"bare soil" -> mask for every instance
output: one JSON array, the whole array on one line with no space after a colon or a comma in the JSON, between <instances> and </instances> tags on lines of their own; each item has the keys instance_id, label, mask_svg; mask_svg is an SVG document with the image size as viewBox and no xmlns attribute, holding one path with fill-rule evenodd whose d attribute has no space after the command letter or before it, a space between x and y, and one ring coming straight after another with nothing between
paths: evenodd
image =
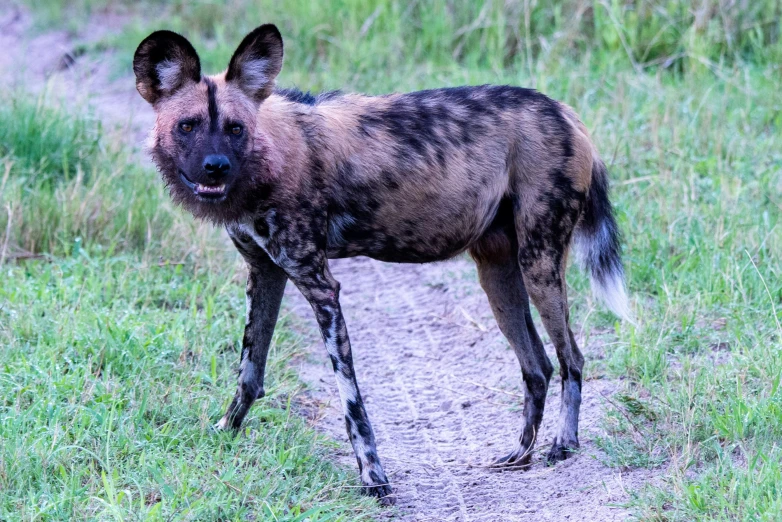
<instances>
[{"instance_id":1,"label":"bare soil","mask_svg":"<svg viewBox=\"0 0 782 522\"><path fill-rule=\"evenodd\" d=\"M603 464L605 456L595 445L607 400L622 385L590 371L591 362L604 357L601 345L591 342L582 348L587 359L580 427L581 452L551 468L543 460L554 434L560 398L559 376L552 379L542 428L531 470L498 472L484 467L493 459L511 451L519 435L523 397L521 374L517 359L497 327L471 261L464 256L447 262L427 265L388 264L362 258L332 261L332 271L342 285L341 300L351 339L358 382L376 433L380 457L398 496L396 511L388 511L388 519L403 521L507 521L548 520L603 521L626 520L631 514L621 507L631 492L656 477L650 470L621 471ZM300 373L312 386L312 396L321 406L316 425L341 443L340 457L346 465L356 465L346 434L334 379L308 304L294 288L288 287L286 304L294 318L310 331L312 358L300 363ZM555 361L553 347L546 345L550 357Z\"/></svg>"},{"instance_id":2,"label":"bare soil","mask_svg":"<svg viewBox=\"0 0 782 522\"><path fill-rule=\"evenodd\" d=\"M553 437L560 397L558 375L552 381L542 428L531 470L498 472L487 469L485 464L511 450L519 434L522 402L521 373L516 358L494 323L488 303L477 281L474 265L464 257L447 262L427 265L394 265L361 258L332 262L333 273L342 284L342 303L352 342L358 380L377 438L380 455L397 495L397 507L386 511L388 521L603 521L626 520L630 513L621 507L631 491L654 479L657 473L647 470L622 471L603 465L604 457L593 441L599 435L606 401L622 384L590 371L591 363L603 357L601 345L593 340L582 348L587 359L581 416L581 452L554 467L545 467L542 457ZM36 95L46 87L69 103L89 103L108 128L126 132L131 143L139 146L155 117L136 92L129 65L126 74L117 75L110 54L74 56L75 46L121 26L122 21L109 15L92 19L80 36L61 31L35 33L27 11L0 0L0 87L15 87ZM311 417L315 426L340 443L335 458L351 468L356 464L346 437L334 379L308 304L290 284L285 303L289 314L304 332L311 356L295 363L311 389L309 402L317 406Z\"/></svg>"}]
</instances>

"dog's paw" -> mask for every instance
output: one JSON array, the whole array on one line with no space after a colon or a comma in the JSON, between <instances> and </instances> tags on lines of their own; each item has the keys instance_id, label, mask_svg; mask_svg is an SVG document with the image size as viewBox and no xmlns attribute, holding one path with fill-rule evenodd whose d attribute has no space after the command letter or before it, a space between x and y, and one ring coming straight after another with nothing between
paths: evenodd
<instances>
[{"instance_id":1,"label":"dog's paw","mask_svg":"<svg viewBox=\"0 0 782 522\"><path fill-rule=\"evenodd\" d=\"M362 494L369 496L376 497L382 506L390 506L396 503L396 499L390 484L384 472L381 469L380 472L371 471L367 480L362 479Z\"/></svg>"},{"instance_id":2,"label":"dog's paw","mask_svg":"<svg viewBox=\"0 0 782 522\"><path fill-rule=\"evenodd\" d=\"M563 444L560 443L555 440L547 456L546 461L548 465L553 465L560 461L564 461L578 451L579 445L578 441L573 441Z\"/></svg>"},{"instance_id":3,"label":"dog's paw","mask_svg":"<svg viewBox=\"0 0 782 522\"><path fill-rule=\"evenodd\" d=\"M532 448L527 448L519 445L514 451L493 461L488 467L494 469L501 471L520 470L528 469L531 465L532 452Z\"/></svg>"},{"instance_id":4,"label":"dog's paw","mask_svg":"<svg viewBox=\"0 0 782 522\"><path fill-rule=\"evenodd\" d=\"M223 416L218 422L213 425L213 429L216 431L225 431L230 429L230 423L227 417L228 416Z\"/></svg>"}]
</instances>

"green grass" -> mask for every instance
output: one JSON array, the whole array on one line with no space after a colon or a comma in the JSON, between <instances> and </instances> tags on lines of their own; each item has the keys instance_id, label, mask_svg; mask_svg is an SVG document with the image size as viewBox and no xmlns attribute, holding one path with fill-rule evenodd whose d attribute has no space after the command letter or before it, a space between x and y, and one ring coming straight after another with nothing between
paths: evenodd
<instances>
[{"instance_id":1,"label":"green grass","mask_svg":"<svg viewBox=\"0 0 782 522\"><path fill-rule=\"evenodd\" d=\"M5 156L13 160L15 168L25 171L24 178L31 190L38 192L33 183L48 185L59 180L68 180L74 177L79 169L90 171L95 165L100 146L101 124L87 115L67 113L44 103L43 97L36 100L18 94L10 97L9 104L4 103L0 109L0 155ZM15 174L15 178L22 176Z\"/></svg>"},{"instance_id":2,"label":"green grass","mask_svg":"<svg viewBox=\"0 0 782 522\"><path fill-rule=\"evenodd\" d=\"M782 42L779 38L780 3L775 0L757 0L747 9L721 7L707 1L703 10L691 11L688 1L672 0L667 2L643 0L629 2L569 0L550 2L429 0L421 2L365 2L361 0L333 0L329 2L291 1L287 2L235 0L224 6L210 2L160 2L149 0L141 4L124 4L126 10L143 14L150 10L158 12L153 22L143 15L132 19L122 32L106 37L96 47L118 49L118 71L128 72L136 45L154 29L165 28L179 31L193 41L208 73L222 71L242 37L262 22L278 23L285 39L285 66L279 80L286 85L297 85L305 89L345 89L373 93L481 81L532 80L535 76L550 73L550 66L563 60L580 62L586 56L597 55L592 64L597 68L628 67L679 72L727 61L779 62L782 57Z\"/></svg>"},{"instance_id":3,"label":"green grass","mask_svg":"<svg viewBox=\"0 0 782 522\"><path fill-rule=\"evenodd\" d=\"M73 110L68 111L48 100L47 95L32 100L21 93L1 93L11 102L0 107L0 229L0 257L28 257L36 254L69 255L81 245L99 247L108 255L124 251L134 251L173 257L187 253L187 241L202 244L207 232L198 230L194 222L184 217L173 208L164 189L151 167L138 167L138 161L122 148L126 144L105 137L100 123L90 116Z\"/></svg>"},{"instance_id":4,"label":"green grass","mask_svg":"<svg viewBox=\"0 0 782 522\"><path fill-rule=\"evenodd\" d=\"M267 397L256 405L239 436L214 433L211 426L227 406L233 392L244 313L244 294L235 263L226 263L221 270L199 268L191 264L162 266L141 263L133 256L98 258L83 250L72 258L4 267L0 293L0 366L3 370L0 385L0 520L246 520L251 515L258 520L365 520L373 509L352 490L353 477L328 462L333 445L318 437L290 408L299 386L287 362L297 354L297 342L283 322L275 335L267 380Z\"/></svg>"},{"instance_id":5,"label":"green grass","mask_svg":"<svg viewBox=\"0 0 782 522\"><path fill-rule=\"evenodd\" d=\"M534 59L569 52L581 53L586 49L623 57L636 64L683 62L676 66L683 69L687 58L701 56L711 59L746 57L774 60L782 55L779 37L782 8L777 0L727 3L709 0L694 5L687 0L555 0L550 2L426 0L412 3L400 1L370 2L359 0L332 0L328 2L293 0L286 2L233 0L222 4L208 1L107 0L28 0L43 24L74 27L88 15L109 10L143 18L133 29L142 33L161 25L210 42L204 56L209 66L218 65L213 59L261 22L273 22L280 26L296 56L294 69L345 71L357 76L373 76L413 63L449 64L454 61L473 67L503 68L518 62L529 67ZM137 39L125 42L121 36L114 43L133 47Z\"/></svg>"},{"instance_id":6,"label":"green grass","mask_svg":"<svg viewBox=\"0 0 782 522\"><path fill-rule=\"evenodd\" d=\"M782 501L776 476L782 454L778 443L782 434L782 397L780 390L782 331L779 326L782 308L782 150L780 109L782 100L775 81L779 68L745 66L722 70L720 78L705 73L678 78L631 76L617 82L617 96L596 105L608 114L595 132L605 151L614 151L615 196L626 238L626 259L640 323L638 328L624 327L608 364L616 374L628 376L635 385L629 393L641 406L634 410L620 403L607 421L610 434L603 442L613 464L622 466L667 464L665 487L642 492L634 505L649 520L747 520L774 519Z\"/></svg>"},{"instance_id":7,"label":"green grass","mask_svg":"<svg viewBox=\"0 0 782 522\"><path fill-rule=\"evenodd\" d=\"M125 28L92 47L116 49L117 70L127 72L135 45L154 28L174 28L192 39L209 73L223 69L242 36L258 23L273 21L281 27L286 43L286 61L279 83L314 90L326 88L383 92L486 82L532 86L573 106L581 114L611 170L614 200L625 239L625 258L638 326L620 325L589 297L587 280L578 269L569 274L574 321L590 336L612 329L607 361L587 367L587 373L623 376L628 386L612 400L601 443L608 464L619 468L654 467L663 475L661 485L635 492L630 507L643 520L775 520L781 508L782 415L782 89L779 1L704 3L705 12L680 1L451 2L436 0L407 4L400 2L254 2L234 0L225 7L209 2L120 4L108 8L104 0L37 1L42 27L66 12L117 10L128 15ZM73 272L101 269L142 279L114 283L130 296L178 291L189 308L192 288L220 288L213 306L228 321L227 301L239 294L238 285L220 286L234 274L225 264L224 244L171 206L154 173L130 163L124 145L106 139L92 120L61 118L44 107L29 103L16 118L31 122L32 133L0 126L0 152L7 158L1 209L12 208L10 254L48 252L56 257L53 263L8 265L12 276L0 283L0 292L29 297L0 300L0 314L37 305L37 292ZM193 400L162 405L196 447L248 444L240 452L287 450L280 438L264 450L246 438L235 441L206 435L206 423L218 414L231 380L232 357L220 352L221 336L239 337L240 325L197 323L208 307L185 313L146 298L152 319L143 325L127 317L131 304L113 306L99 287L78 282L82 303L94 303L92 312L137 333L94 344L114 347L103 357L134 375L150 372L150 384L127 395L167 389L171 375L216 374L224 383ZM66 474L91 473L87 493L74 494L71 505L95 513L118 499L116 492L155 490L117 443L141 444L143 429L131 414L126 434L104 438L95 453L118 459L102 479L98 464L66 467ZM22 353L39 348L45 355L25 359L42 366L92 335L107 338L100 322L77 318L70 334L49 344L29 344L34 331L56 338L50 317L22 312L10 322L0 315L0 332ZM294 392L278 391L258 407L278 410L279 417L252 415L251 431L276 433L284 422L307 440L300 455L314 455L320 470L332 469L322 462L323 448L283 404ZM355 506L354 496L332 496L347 479L335 471L309 479L293 473L285 480L305 482L268 501L273 506L287 495L303 495L312 506ZM41 385L50 393L57 379L82 375L99 360L88 353L73 373L27 367L11 373L2 386ZM164 324L183 333L155 363L122 358L120 347L150 341L162 347L167 338L144 330ZM219 491L221 486L202 472L187 490L162 495L162 510L171 513L196 491ZM39 433L44 447L51 444L54 414L40 413L20 433ZM69 491L67 479L58 485L27 486L21 505L34 509L37 491ZM54 122L44 147L36 145L35 111ZM188 455L152 448L148 450L173 470ZM174 267L156 267L160 256L192 267L196 277L176 275ZM264 481L229 482L257 501ZM277 360L274 366L278 390L296 388ZM179 363L185 339L205 355ZM211 496L193 512L215 513L221 504ZM75 303L63 297L51 296L45 311ZM183 387L196 393L213 384L200 378ZM20 448L33 455L38 439L27 434ZM112 409L115 420L136 402L126 401ZM208 453L197 453L201 466L219 465ZM40 171L45 185L27 180ZM225 509L244 509L240 502L230 502ZM317 496L318 483L326 489L326 499ZM8 223L0 212L0 235ZM246 509L258 514L263 501ZM57 227L42 226L41 215ZM3 421L14 423L21 410ZM2 464L0 478L11 476ZM93 211L76 212L86 203Z\"/></svg>"}]
</instances>

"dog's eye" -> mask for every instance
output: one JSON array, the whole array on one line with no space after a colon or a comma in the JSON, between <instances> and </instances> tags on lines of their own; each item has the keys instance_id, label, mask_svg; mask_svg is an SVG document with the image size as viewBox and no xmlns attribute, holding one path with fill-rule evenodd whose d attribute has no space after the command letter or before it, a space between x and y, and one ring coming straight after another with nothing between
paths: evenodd
<instances>
[{"instance_id":1,"label":"dog's eye","mask_svg":"<svg viewBox=\"0 0 782 522\"><path fill-rule=\"evenodd\" d=\"M193 130L193 126L191 124L187 123L184 123L180 124L180 127L183 132L188 133L192 131Z\"/></svg>"},{"instance_id":2,"label":"dog's eye","mask_svg":"<svg viewBox=\"0 0 782 522\"><path fill-rule=\"evenodd\" d=\"M232 134L237 136L242 134L243 129L242 126L238 125L235 125L231 127L230 130Z\"/></svg>"}]
</instances>

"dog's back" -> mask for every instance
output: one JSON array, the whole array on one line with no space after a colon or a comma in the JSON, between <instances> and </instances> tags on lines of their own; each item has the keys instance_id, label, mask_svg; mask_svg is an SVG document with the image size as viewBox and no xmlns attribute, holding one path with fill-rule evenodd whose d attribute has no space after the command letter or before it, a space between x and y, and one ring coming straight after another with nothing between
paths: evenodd
<instances>
[{"instance_id":1,"label":"dog's back","mask_svg":"<svg viewBox=\"0 0 782 522\"><path fill-rule=\"evenodd\" d=\"M431 90L375 97L329 93L319 98L289 90L272 95L260 108L260 118L278 125L284 120L297 130L295 147L312 151L305 165L298 165L281 177L289 180L309 176L306 182L296 181L296 191L319 191L307 200L325 199L329 214L328 247L329 257L365 255L388 261L419 262L445 259L475 244L496 217L503 197L534 207L553 195L580 199L589 187L592 158L591 144L570 119L569 108L535 91L511 86L480 86Z\"/></svg>"}]
</instances>

